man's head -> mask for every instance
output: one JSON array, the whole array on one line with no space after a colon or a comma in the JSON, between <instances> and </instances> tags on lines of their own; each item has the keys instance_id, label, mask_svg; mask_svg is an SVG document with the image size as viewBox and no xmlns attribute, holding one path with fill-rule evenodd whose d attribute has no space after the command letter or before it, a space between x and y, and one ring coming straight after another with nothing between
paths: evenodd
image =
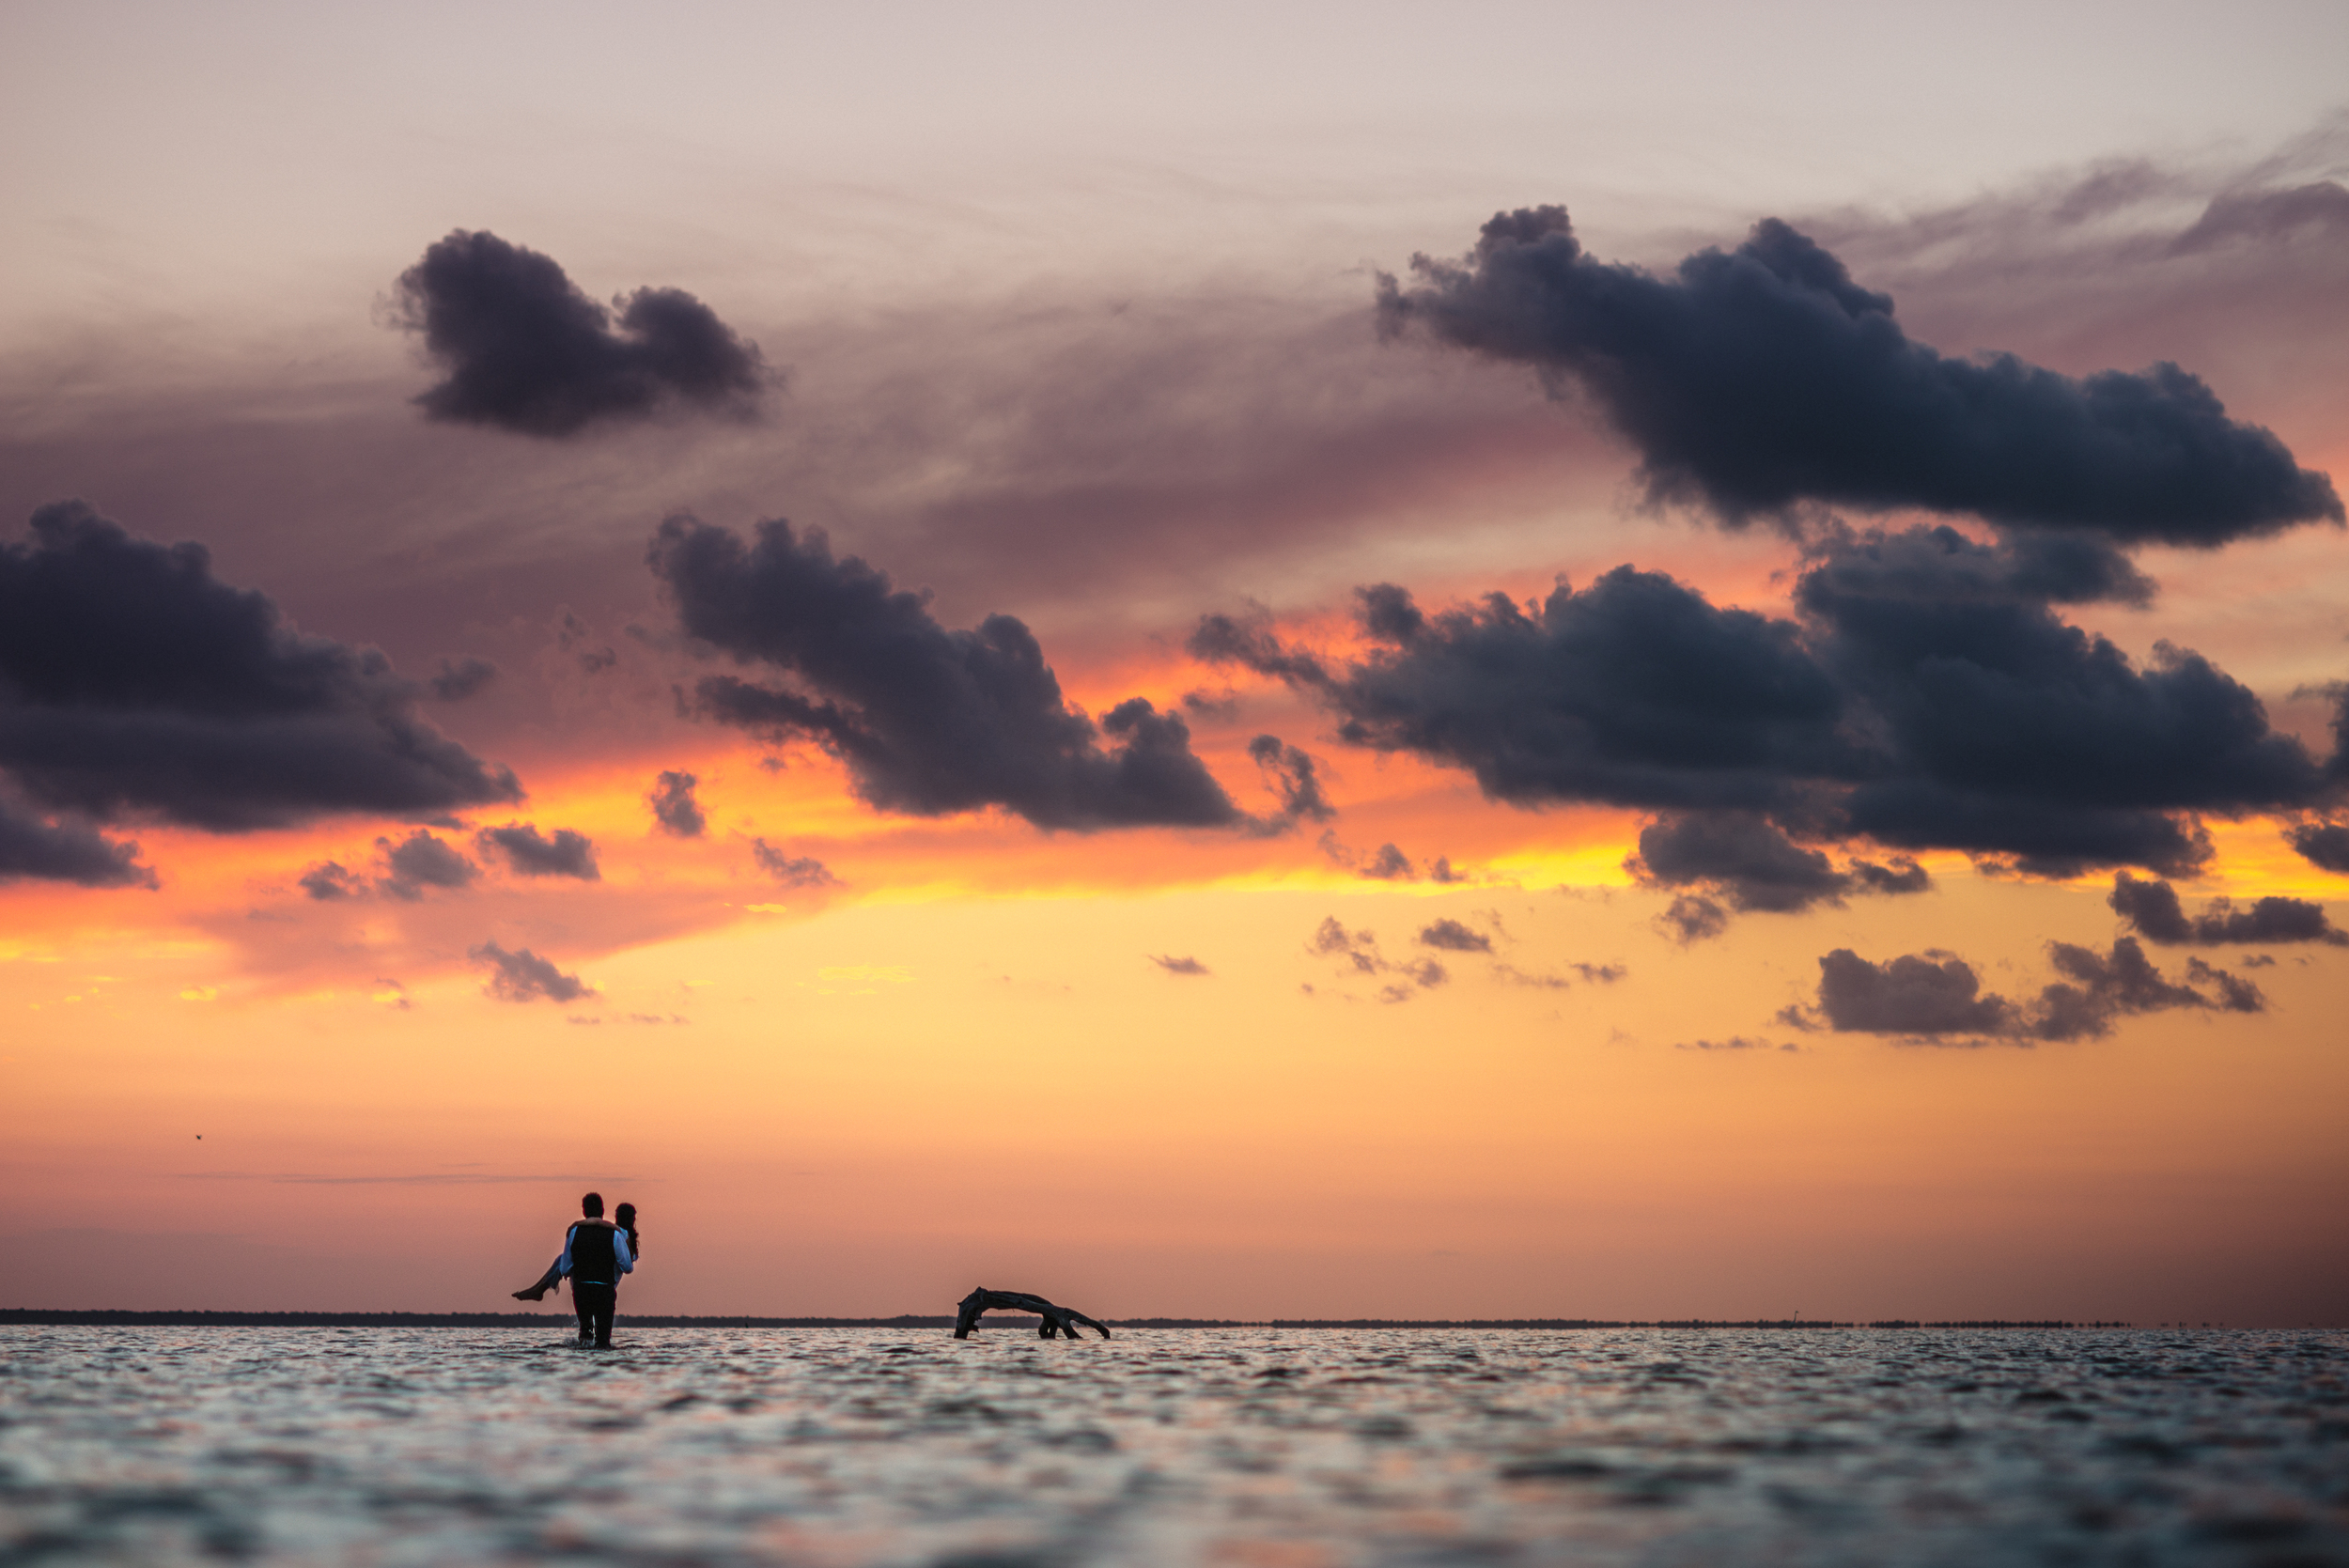
<instances>
[{"instance_id":1,"label":"man's head","mask_svg":"<svg viewBox=\"0 0 2349 1568\"><path fill-rule=\"evenodd\" d=\"M600 1219L604 1212L604 1203L599 1193L590 1192L583 1196L582 1203L583 1217L590 1219Z\"/></svg>"}]
</instances>

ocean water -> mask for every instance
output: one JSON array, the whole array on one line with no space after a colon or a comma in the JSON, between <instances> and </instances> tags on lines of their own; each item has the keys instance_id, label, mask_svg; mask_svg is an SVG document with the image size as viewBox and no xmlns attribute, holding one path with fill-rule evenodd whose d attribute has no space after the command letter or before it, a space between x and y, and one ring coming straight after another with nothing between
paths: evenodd
<instances>
[{"instance_id":1,"label":"ocean water","mask_svg":"<svg viewBox=\"0 0 2349 1568\"><path fill-rule=\"evenodd\" d=\"M941 1330L646 1329L622 1328L620 1349L587 1353L537 1330L0 1328L0 1563L480 1563L1050 1565L1600 1564L1720 1565L2349 1564L2349 1335L2332 1332L1143 1330L1068 1344L1000 1330L959 1343Z\"/></svg>"}]
</instances>

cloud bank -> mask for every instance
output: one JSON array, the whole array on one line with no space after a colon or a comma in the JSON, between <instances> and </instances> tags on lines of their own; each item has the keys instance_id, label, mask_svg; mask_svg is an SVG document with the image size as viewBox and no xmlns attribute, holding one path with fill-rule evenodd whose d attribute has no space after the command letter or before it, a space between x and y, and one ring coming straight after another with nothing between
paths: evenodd
<instances>
[{"instance_id":1,"label":"cloud bank","mask_svg":"<svg viewBox=\"0 0 2349 1568\"><path fill-rule=\"evenodd\" d=\"M1930 881L1913 860L1832 862L1816 845L1865 840L1899 851L1954 849L2033 875L2068 876L2096 865L2131 865L2167 876L2193 872L2212 852L2199 817L2310 809L2332 799L2341 784L2342 753L2320 762L2295 737L2274 730L2257 696L2198 654L2161 644L2149 668L2059 616L2056 604L2141 597L2148 585L2108 545L2037 536L1981 543L1947 527L1817 532L1794 593L1797 619L1720 608L1670 577L1624 567L1523 606L1503 595L1430 614L1394 583L1358 591L1367 653L1343 661L1282 643L1261 620L1206 615L1188 643L1193 654L1284 681L1333 712L1344 741L1468 769L1488 797L1526 808L1581 802L1657 810L1633 866L1655 886L1709 889L1677 922L1687 940L1715 927L1707 908L1788 911L1861 893L1921 893Z\"/></svg>"},{"instance_id":2,"label":"cloud bank","mask_svg":"<svg viewBox=\"0 0 2349 1568\"><path fill-rule=\"evenodd\" d=\"M203 545L141 540L78 501L39 507L25 541L0 546L0 775L33 806L94 822L148 820L225 832L285 826L335 814L436 818L465 807L518 800L521 791L510 771L478 759L418 717L419 687L396 675L381 653L293 631L268 597L217 581ZM0 863L19 874L110 886L143 882L126 846L110 846L72 822L16 823L0 831Z\"/></svg>"}]
</instances>

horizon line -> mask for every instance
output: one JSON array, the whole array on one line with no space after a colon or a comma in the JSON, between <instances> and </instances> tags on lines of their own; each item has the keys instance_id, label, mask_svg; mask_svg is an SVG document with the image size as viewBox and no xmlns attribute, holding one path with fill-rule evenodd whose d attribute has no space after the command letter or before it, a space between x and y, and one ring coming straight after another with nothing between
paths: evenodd
<instances>
[{"instance_id":1,"label":"horizon line","mask_svg":"<svg viewBox=\"0 0 2349 1568\"><path fill-rule=\"evenodd\" d=\"M1252 1317L1133 1316L1100 1320L1114 1328L1458 1329L1518 1330L1677 1329L2085 1329L2280 1327L2285 1325L2232 1325L2222 1321L2141 1323L2117 1319L1966 1319L1703 1318L1609 1319L1566 1317L1454 1318L1355 1317ZM220 1309L0 1308L0 1326L531 1327L571 1323L569 1312L368 1312ZM887 1316L635 1313L620 1312L614 1322L640 1327L951 1328L957 1320L953 1313L905 1313ZM999 1313L976 1326L1014 1331L1033 1328L1042 1321L1032 1314Z\"/></svg>"}]
</instances>

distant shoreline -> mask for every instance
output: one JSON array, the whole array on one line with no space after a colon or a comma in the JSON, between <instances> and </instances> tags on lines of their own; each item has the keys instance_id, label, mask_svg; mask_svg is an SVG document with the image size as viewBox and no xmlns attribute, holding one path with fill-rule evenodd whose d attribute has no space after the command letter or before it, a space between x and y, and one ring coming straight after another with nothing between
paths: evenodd
<instances>
[{"instance_id":1,"label":"distant shoreline","mask_svg":"<svg viewBox=\"0 0 2349 1568\"><path fill-rule=\"evenodd\" d=\"M1635 1329L2126 1328L2135 1324L2061 1320L1874 1321L1794 1320L1371 1319L1253 1319L1139 1318L1102 1320L1121 1328L1428 1329L1544 1330ZM0 1308L0 1326L568 1328L574 1319L566 1312L385 1312L56 1310ZM623 1327L704 1328L952 1328L953 1314L880 1317L784 1317L780 1316L623 1314L614 1320ZM1033 1330L1040 1321L1034 1317L993 1316L982 1321L980 1332Z\"/></svg>"}]
</instances>

